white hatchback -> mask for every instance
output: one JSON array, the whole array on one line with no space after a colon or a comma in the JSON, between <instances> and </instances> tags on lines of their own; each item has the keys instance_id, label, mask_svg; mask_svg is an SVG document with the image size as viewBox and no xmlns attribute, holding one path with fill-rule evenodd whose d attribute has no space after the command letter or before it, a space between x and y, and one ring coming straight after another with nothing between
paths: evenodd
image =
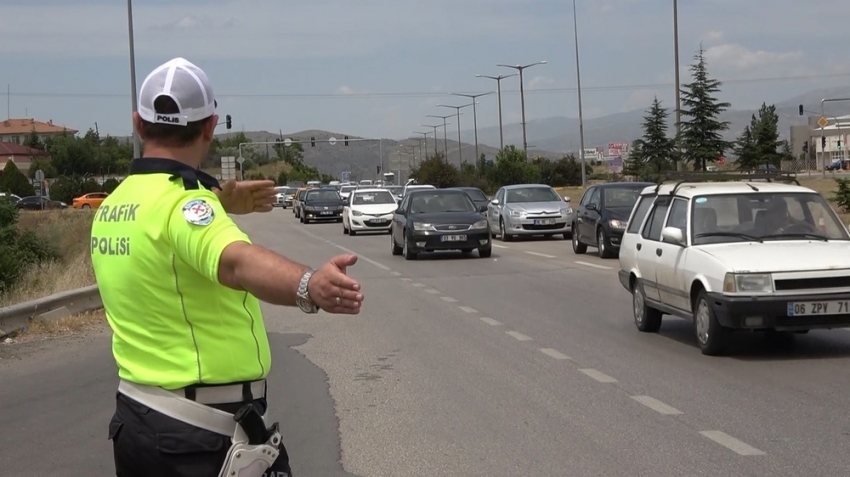
<instances>
[{"instance_id":1,"label":"white hatchback","mask_svg":"<svg viewBox=\"0 0 850 477\"><path fill-rule=\"evenodd\" d=\"M721 353L731 330L766 331L775 336L789 336L791 332L806 333L809 329L850 327L850 235L826 200L815 191L796 184L748 181L720 182L701 182L697 181L646 187L634 207L621 245L619 280L632 295L634 323L640 331L655 332L660 328L662 313L693 319L695 337L703 354L712 355Z\"/></svg>"},{"instance_id":2,"label":"white hatchback","mask_svg":"<svg viewBox=\"0 0 850 477\"><path fill-rule=\"evenodd\" d=\"M387 189L377 188L366 188L352 191L342 213L344 234L353 236L360 232L378 231L385 232L390 230L393 214L398 207L395 197Z\"/></svg>"}]
</instances>

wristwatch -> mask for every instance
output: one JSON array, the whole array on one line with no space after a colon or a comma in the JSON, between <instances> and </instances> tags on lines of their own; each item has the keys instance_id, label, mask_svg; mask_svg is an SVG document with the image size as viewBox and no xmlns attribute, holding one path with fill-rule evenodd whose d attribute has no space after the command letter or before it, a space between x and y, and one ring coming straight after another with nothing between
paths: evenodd
<instances>
[{"instance_id":1,"label":"wristwatch","mask_svg":"<svg viewBox=\"0 0 850 477\"><path fill-rule=\"evenodd\" d=\"M308 290L308 286L310 279L315 272L315 270L308 270L302 275L296 295L296 303L303 312L310 314L318 313L319 309L312 301L310 298Z\"/></svg>"}]
</instances>

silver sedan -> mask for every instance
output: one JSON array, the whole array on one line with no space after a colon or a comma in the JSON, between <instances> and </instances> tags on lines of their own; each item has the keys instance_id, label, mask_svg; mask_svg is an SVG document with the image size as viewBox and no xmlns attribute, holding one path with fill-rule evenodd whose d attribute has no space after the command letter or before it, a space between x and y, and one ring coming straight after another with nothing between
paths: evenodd
<instances>
[{"instance_id":1,"label":"silver sedan","mask_svg":"<svg viewBox=\"0 0 850 477\"><path fill-rule=\"evenodd\" d=\"M572 212L568 198L561 198L553 188L547 185L539 184L523 184L506 186L499 189L488 206L488 220L491 232L495 235L499 235L503 241L508 241L517 236L543 235L548 237L560 235L565 239L571 238L572 228L570 219Z\"/></svg>"}]
</instances>

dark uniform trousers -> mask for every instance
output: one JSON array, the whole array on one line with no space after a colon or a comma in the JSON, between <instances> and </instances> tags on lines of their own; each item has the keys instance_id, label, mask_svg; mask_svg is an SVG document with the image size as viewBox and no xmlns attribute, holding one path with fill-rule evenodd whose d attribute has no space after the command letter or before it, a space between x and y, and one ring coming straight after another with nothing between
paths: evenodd
<instances>
[{"instance_id":1,"label":"dark uniform trousers","mask_svg":"<svg viewBox=\"0 0 850 477\"><path fill-rule=\"evenodd\" d=\"M114 459L117 477L217 477L231 445L231 438L181 422L149 408L117 392L116 411L109 425L109 438L113 441ZM286 448L281 444L280 455L271 468L266 471L265 477L292 477ZM211 406L226 412L234 413L244 404L236 403ZM253 401L263 415L267 407L267 401L261 398Z\"/></svg>"}]
</instances>

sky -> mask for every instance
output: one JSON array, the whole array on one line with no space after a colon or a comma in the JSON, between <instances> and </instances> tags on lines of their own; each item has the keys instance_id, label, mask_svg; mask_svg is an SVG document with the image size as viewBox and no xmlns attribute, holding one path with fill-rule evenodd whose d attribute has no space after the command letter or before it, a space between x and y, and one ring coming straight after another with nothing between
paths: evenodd
<instances>
[{"instance_id":1,"label":"sky","mask_svg":"<svg viewBox=\"0 0 850 477\"><path fill-rule=\"evenodd\" d=\"M213 83L221 116L232 114L234 130L288 132L317 129L365 137L404 138L443 121L426 115L448 116L456 110L436 105L467 105L470 100L448 94L496 91L496 81L475 76L515 73L497 64L548 63L524 70L526 120L578 115L572 3L562 0L134 0L133 7L137 86L158 65L180 55L203 68ZM97 126L101 134L130 135L131 129L130 61L126 2L113 0L0 0L0 108L7 106L10 117L33 117L82 130ZM763 102L778 102L812 89L839 86L850 82L850 60L846 56L846 19L850 14L850 3L845 0L679 0L679 41L682 84L690 81L688 66L703 45L711 76L726 82L721 97L736 109L755 108ZM666 107L674 106L673 0L577 0L577 10L583 111L586 119L647 107L656 95ZM518 76L501 81L504 124L520 122L521 114ZM497 94L481 97L477 109L478 128L498 125ZM472 111L467 108L461 118L464 131L473 127Z\"/></svg>"}]
</instances>

